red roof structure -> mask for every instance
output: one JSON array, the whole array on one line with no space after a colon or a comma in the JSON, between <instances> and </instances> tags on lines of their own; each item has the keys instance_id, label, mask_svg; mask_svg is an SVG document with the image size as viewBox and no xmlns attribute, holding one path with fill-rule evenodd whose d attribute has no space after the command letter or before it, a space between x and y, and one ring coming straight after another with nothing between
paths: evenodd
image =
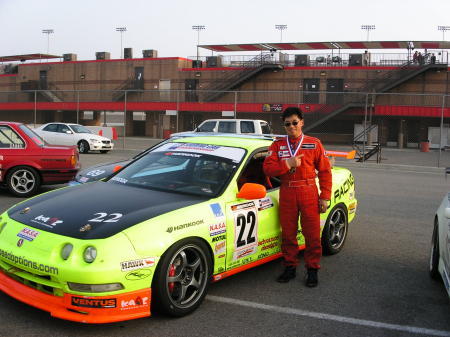
<instances>
[{"instance_id":1,"label":"red roof structure","mask_svg":"<svg viewBox=\"0 0 450 337\"><path fill-rule=\"evenodd\" d=\"M46 54L34 53L36 54L11 55L13 56L0 56L0 62L13 62L17 61L24 62L30 60L43 60L50 59L61 58L61 56Z\"/></svg>"},{"instance_id":2,"label":"red roof structure","mask_svg":"<svg viewBox=\"0 0 450 337\"><path fill-rule=\"evenodd\" d=\"M348 41L346 42L303 42L281 43L264 43L242 44L200 45L199 47L213 51L220 52L253 51L276 50L316 50L339 49L414 49L450 49L450 41Z\"/></svg>"}]
</instances>

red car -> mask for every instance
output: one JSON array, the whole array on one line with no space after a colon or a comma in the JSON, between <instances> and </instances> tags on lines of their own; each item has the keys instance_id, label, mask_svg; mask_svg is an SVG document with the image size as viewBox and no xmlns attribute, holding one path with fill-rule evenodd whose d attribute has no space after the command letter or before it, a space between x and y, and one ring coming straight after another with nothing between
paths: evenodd
<instances>
[{"instance_id":1,"label":"red car","mask_svg":"<svg viewBox=\"0 0 450 337\"><path fill-rule=\"evenodd\" d=\"M36 193L41 185L47 185L65 183L73 179L80 168L79 158L79 154L76 146L55 146L47 144L33 131L24 124L13 122L0 122L0 183L6 186L10 192L19 197L28 197Z\"/></svg>"}]
</instances>

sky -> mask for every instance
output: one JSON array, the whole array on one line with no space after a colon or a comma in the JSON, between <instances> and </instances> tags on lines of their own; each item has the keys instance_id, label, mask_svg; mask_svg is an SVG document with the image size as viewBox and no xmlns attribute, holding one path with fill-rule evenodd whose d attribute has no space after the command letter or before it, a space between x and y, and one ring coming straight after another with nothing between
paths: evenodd
<instances>
[{"instance_id":1,"label":"sky","mask_svg":"<svg viewBox=\"0 0 450 337\"><path fill-rule=\"evenodd\" d=\"M308 1L302 0L260 0L190 1L168 0L164 1L146 0L78 0L74 1L54 0L0 0L0 24L2 35L0 47L0 56L34 53L47 53L48 41L50 54L61 55L65 53L76 53L79 61L95 59L95 52L110 51L112 60L121 56L121 33L116 31L116 27L126 27L127 31L122 34L123 47L132 48L134 58L142 57L143 49L156 49L159 57L192 57L196 56L197 32L192 29L192 25L205 25L205 30L200 31L200 44L222 44L272 42L280 42L280 31L275 29L276 24L288 25L282 36L282 42L363 41L367 40L367 32L361 29L361 25L375 25L376 29L370 32L370 41L420 41L442 41L443 35L437 25L450 26L450 0L377 0L373 1L333 0ZM201 57L211 55L211 51L199 49ZM53 29L54 33L49 35L41 33L43 29ZM450 30L445 35L445 40L450 40Z\"/></svg>"}]
</instances>

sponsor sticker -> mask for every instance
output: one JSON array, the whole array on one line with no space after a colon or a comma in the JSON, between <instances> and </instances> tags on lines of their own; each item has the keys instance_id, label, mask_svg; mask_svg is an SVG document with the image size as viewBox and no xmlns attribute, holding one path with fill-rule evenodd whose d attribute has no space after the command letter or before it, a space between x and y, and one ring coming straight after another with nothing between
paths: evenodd
<instances>
[{"instance_id":1,"label":"sponsor sticker","mask_svg":"<svg viewBox=\"0 0 450 337\"><path fill-rule=\"evenodd\" d=\"M90 180L89 179L88 177L81 177L79 180L79 181L84 183Z\"/></svg>"},{"instance_id":2,"label":"sponsor sticker","mask_svg":"<svg viewBox=\"0 0 450 337\"><path fill-rule=\"evenodd\" d=\"M153 150L152 152L160 152L181 151L185 153L204 154L206 153L233 160L235 162L239 162L245 154L245 150L240 148L234 148L226 146L220 146L208 144L186 143L167 143Z\"/></svg>"},{"instance_id":3,"label":"sponsor sticker","mask_svg":"<svg viewBox=\"0 0 450 337\"><path fill-rule=\"evenodd\" d=\"M93 170L88 172L87 174L86 172L86 176L95 177L105 173L105 170L101 170L97 169L98 170Z\"/></svg>"},{"instance_id":4,"label":"sponsor sticker","mask_svg":"<svg viewBox=\"0 0 450 337\"><path fill-rule=\"evenodd\" d=\"M316 148L316 144L314 143L305 143L307 144L302 144L301 147L301 149L314 149Z\"/></svg>"},{"instance_id":5,"label":"sponsor sticker","mask_svg":"<svg viewBox=\"0 0 450 337\"><path fill-rule=\"evenodd\" d=\"M63 223L63 220L61 220L55 217L48 217L43 215L39 215L30 221L38 224L52 229L53 228L57 225Z\"/></svg>"},{"instance_id":6,"label":"sponsor sticker","mask_svg":"<svg viewBox=\"0 0 450 337\"><path fill-rule=\"evenodd\" d=\"M258 201L259 205L258 209L259 211L273 207L274 205L272 200L271 197L265 197L267 198L259 199Z\"/></svg>"},{"instance_id":7,"label":"sponsor sticker","mask_svg":"<svg viewBox=\"0 0 450 337\"><path fill-rule=\"evenodd\" d=\"M154 257L150 257L148 258L140 259L136 260L121 262L121 271L124 272L140 269L147 267L150 267L154 266L155 262L155 258Z\"/></svg>"},{"instance_id":8,"label":"sponsor sticker","mask_svg":"<svg viewBox=\"0 0 450 337\"><path fill-rule=\"evenodd\" d=\"M16 235L19 237L28 241L33 241L39 234L39 232L31 229L29 228L24 228Z\"/></svg>"},{"instance_id":9,"label":"sponsor sticker","mask_svg":"<svg viewBox=\"0 0 450 337\"><path fill-rule=\"evenodd\" d=\"M219 203L213 203L215 204L210 204L211 209L215 217L224 217L224 214L221 207Z\"/></svg>"},{"instance_id":10,"label":"sponsor sticker","mask_svg":"<svg viewBox=\"0 0 450 337\"><path fill-rule=\"evenodd\" d=\"M115 298L107 299L97 299L78 297L74 297L74 295L71 299L71 304L74 306L80 307L97 308L115 308L117 304L116 302L117 302Z\"/></svg>"},{"instance_id":11,"label":"sponsor sticker","mask_svg":"<svg viewBox=\"0 0 450 337\"><path fill-rule=\"evenodd\" d=\"M204 220L202 219L200 220L198 220L187 223L181 225L175 226L171 226L167 228L166 232L168 233L172 233L172 232L188 228L190 227L199 225L204 223Z\"/></svg>"},{"instance_id":12,"label":"sponsor sticker","mask_svg":"<svg viewBox=\"0 0 450 337\"><path fill-rule=\"evenodd\" d=\"M257 249L257 245L253 247L247 248L242 250L236 251L233 254L233 261L236 261L242 258L256 253Z\"/></svg>"},{"instance_id":13,"label":"sponsor sticker","mask_svg":"<svg viewBox=\"0 0 450 337\"><path fill-rule=\"evenodd\" d=\"M226 235L218 235L220 236L216 236L212 238L212 242L217 242L221 240L225 240L226 239Z\"/></svg>"},{"instance_id":14,"label":"sponsor sticker","mask_svg":"<svg viewBox=\"0 0 450 337\"><path fill-rule=\"evenodd\" d=\"M209 226L210 236L214 236L225 233L226 231L226 226L225 222L219 222L221 223L213 224Z\"/></svg>"},{"instance_id":15,"label":"sponsor sticker","mask_svg":"<svg viewBox=\"0 0 450 337\"><path fill-rule=\"evenodd\" d=\"M125 278L132 281L135 280L141 280L148 277L152 274L152 271L149 269L137 269L139 270L132 271L126 274Z\"/></svg>"},{"instance_id":16,"label":"sponsor sticker","mask_svg":"<svg viewBox=\"0 0 450 337\"><path fill-rule=\"evenodd\" d=\"M215 255L219 255L225 253L226 245L226 241L222 241L217 243L216 242L214 249L214 253Z\"/></svg>"},{"instance_id":17,"label":"sponsor sticker","mask_svg":"<svg viewBox=\"0 0 450 337\"><path fill-rule=\"evenodd\" d=\"M128 300L122 300L120 305L120 309L122 310L126 310L135 309L141 307L150 305L149 304L149 298L147 297L141 297L139 296L135 298Z\"/></svg>"}]
</instances>

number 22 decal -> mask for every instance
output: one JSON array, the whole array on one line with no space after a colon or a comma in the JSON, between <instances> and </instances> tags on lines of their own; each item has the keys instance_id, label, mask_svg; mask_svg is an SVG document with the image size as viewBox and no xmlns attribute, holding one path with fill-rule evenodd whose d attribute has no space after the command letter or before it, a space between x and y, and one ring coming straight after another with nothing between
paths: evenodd
<instances>
[{"instance_id":1,"label":"number 22 decal","mask_svg":"<svg viewBox=\"0 0 450 337\"><path fill-rule=\"evenodd\" d=\"M93 214L98 216L92 219L88 220L90 222L106 222L104 223L116 222L124 215L120 213L112 213L110 214L106 213L101 212Z\"/></svg>"},{"instance_id":2,"label":"number 22 decal","mask_svg":"<svg viewBox=\"0 0 450 337\"><path fill-rule=\"evenodd\" d=\"M257 220L256 209L249 209L247 210L242 210L235 214L235 245L236 249L240 249L257 245Z\"/></svg>"}]
</instances>

